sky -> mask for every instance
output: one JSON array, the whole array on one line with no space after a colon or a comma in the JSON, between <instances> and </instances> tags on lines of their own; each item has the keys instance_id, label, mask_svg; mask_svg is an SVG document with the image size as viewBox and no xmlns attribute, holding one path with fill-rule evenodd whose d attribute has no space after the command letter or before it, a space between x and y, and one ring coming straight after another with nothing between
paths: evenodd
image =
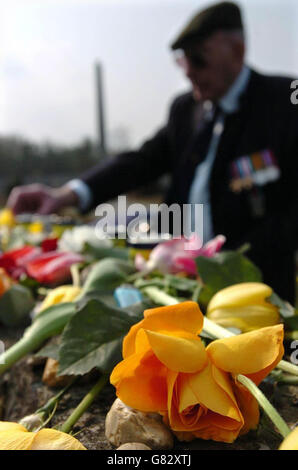
<instances>
[{"instance_id":1,"label":"sky","mask_svg":"<svg viewBox=\"0 0 298 470\"><path fill-rule=\"evenodd\" d=\"M0 39L1 49L0 72L0 135L18 135L39 142L49 141L69 145L75 144L87 137L95 140L96 134L95 78L94 65L99 60L104 66L104 100L109 146L126 145L137 147L145 139L153 135L166 120L169 105L176 95L187 90L190 86L175 64L168 46L191 16L201 8L216 2L201 0L0 0ZM298 0L238 0L242 7L247 34L247 62L260 71L298 77Z\"/></svg>"}]
</instances>

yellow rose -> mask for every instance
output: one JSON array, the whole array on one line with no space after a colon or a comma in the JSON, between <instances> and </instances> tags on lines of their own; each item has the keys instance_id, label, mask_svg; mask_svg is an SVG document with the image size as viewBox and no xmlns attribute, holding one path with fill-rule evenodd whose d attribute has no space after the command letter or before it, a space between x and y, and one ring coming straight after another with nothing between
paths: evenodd
<instances>
[{"instance_id":1,"label":"yellow rose","mask_svg":"<svg viewBox=\"0 0 298 470\"><path fill-rule=\"evenodd\" d=\"M86 448L76 439L70 435L54 429L43 429L37 432L30 432L23 426L17 423L0 421L0 450L86 450Z\"/></svg>"},{"instance_id":2,"label":"yellow rose","mask_svg":"<svg viewBox=\"0 0 298 470\"><path fill-rule=\"evenodd\" d=\"M232 443L239 434L257 426L259 418L258 406L255 400L243 386L236 383L235 376L242 373L258 384L280 360L283 354L283 326L278 325L242 335L215 341L206 348L198 337L203 325L203 317L196 302L185 302L176 305L158 308L145 311L143 320L131 328L123 343L123 360L114 369L111 375L111 382L116 388L117 396L127 405L142 411L159 412L164 416L164 420L181 440L189 440L197 437Z\"/></svg>"}]
</instances>

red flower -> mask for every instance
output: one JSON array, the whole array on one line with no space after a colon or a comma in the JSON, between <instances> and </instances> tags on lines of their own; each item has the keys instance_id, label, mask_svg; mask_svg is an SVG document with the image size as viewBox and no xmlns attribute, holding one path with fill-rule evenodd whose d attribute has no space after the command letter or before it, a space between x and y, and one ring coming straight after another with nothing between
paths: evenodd
<instances>
[{"instance_id":1,"label":"red flower","mask_svg":"<svg viewBox=\"0 0 298 470\"><path fill-rule=\"evenodd\" d=\"M85 260L81 255L69 252L60 252L52 251L50 252L44 253L31 261L26 265L27 274L41 283L46 284L57 284L66 281L70 276L70 268L72 264L79 263Z\"/></svg>"},{"instance_id":2,"label":"red flower","mask_svg":"<svg viewBox=\"0 0 298 470\"><path fill-rule=\"evenodd\" d=\"M48 252L56 250L58 245L58 238L56 237L54 238L50 238L44 239L41 243L41 247L43 252Z\"/></svg>"},{"instance_id":3,"label":"red flower","mask_svg":"<svg viewBox=\"0 0 298 470\"><path fill-rule=\"evenodd\" d=\"M36 258L41 253L41 249L37 247L27 245L21 248L16 249L12 250L6 252L0 256L0 267L4 268L8 274L15 279L19 279L22 274L26 272L26 266L28 262Z\"/></svg>"}]
</instances>

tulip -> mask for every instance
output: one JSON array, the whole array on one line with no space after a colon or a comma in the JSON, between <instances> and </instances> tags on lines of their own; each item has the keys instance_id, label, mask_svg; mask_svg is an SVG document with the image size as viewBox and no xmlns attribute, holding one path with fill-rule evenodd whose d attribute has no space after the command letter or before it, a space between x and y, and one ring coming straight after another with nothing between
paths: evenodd
<instances>
[{"instance_id":1,"label":"tulip","mask_svg":"<svg viewBox=\"0 0 298 470\"><path fill-rule=\"evenodd\" d=\"M51 251L42 254L26 264L26 270L28 275L41 283L50 285L60 283L66 280L70 277L70 269L71 265L84 261L84 258L79 254L68 252L62 252Z\"/></svg>"},{"instance_id":2,"label":"tulip","mask_svg":"<svg viewBox=\"0 0 298 470\"><path fill-rule=\"evenodd\" d=\"M40 221L36 221L29 224L27 229L28 231L29 232L33 234L42 234L44 230L44 224Z\"/></svg>"},{"instance_id":3,"label":"tulip","mask_svg":"<svg viewBox=\"0 0 298 470\"><path fill-rule=\"evenodd\" d=\"M13 212L9 209L6 208L0 211L0 226L9 228L13 228L16 224L16 221Z\"/></svg>"},{"instance_id":4,"label":"tulip","mask_svg":"<svg viewBox=\"0 0 298 470\"><path fill-rule=\"evenodd\" d=\"M110 381L116 388L117 396L127 405L145 412L158 412L163 415L164 420L181 440L190 440L197 437L225 442L233 442L238 435L256 427L259 420L258 404L252 395L240 384L236 380L237 374L243 374L257 384L264 379L280 360L283 354L283 325L278 325L241 335L214 341L206 349L198 336L203 326L203 316L196 302L185 302L178 304L144 311L144 319L132 327L123 342L123 361L116 366L111 374Z\"/></svg>"},{"instance_id":5,"label":"tulip","mask_svg":"<svg viewBox=\"0 0 298 470\"><path fill-rule=\"evenodd\" d=\"M55 251L57 249L58 245L58 238L56 237L45 238L41 243L41 247L43 252Z\"/></svg>"},{"instance_id":6,"label":"tulip","mask_svg":"<svg viewBox=\"0 0 298 470\"><path fill-rule=\"evenodd\" d=\"M51 306L59 303L68 302L72 302L78 297L81 292L81 288L77 286L69 285L63 285L51 290L43 301L39 309L39 313L40 312Z\"/></svg>"},{"instance_id":7,"label":"tulip","mask_svg":"<svg viewBox=\"0 0 298 470\"><path fill-rule=\"evenodd\" d=\"M0 242L1 250L5 250L8 244L10 239L11 233L16 224L16 221L13 212L9 209L4 208L6 209L1 210L0 213Z\"/></svg>"},{"instance_id":8,"label":"tulip","mask_svg":"<svg viewBox=\"0 0 298 470\"><path fill-rule=\"evenodd\" d=\"M298 450L298 426L291 431L291 432L283 441L280 446L278 450Z\"/></svg>"},{"instance_id":9,"label":"tulip","mask_svg":"<svg viewBox=\"0 0 298 470\"><path fill-rule=\"evenodd\" d=\"M0 449L3 450L86 450L86 448L76 439L70 435L63 432L48 428L42 429L37 432L30 432L22 425L17 423L0 421Z\"/></svg>"},{"instance_id":10,"label":"tulip","mask_svg":"<svg viewBox=\"0 0 298 470\"><path fill-rule=\"evenodd\" d=\"M174 239L161 243L153 249L147 262L140 253L135 256L135 265L138 270L148 273L154 270L158 270L164 274L169 273L185 272L192 275L197 275L197 269L195 259L196 257L201 256L211 257L220 250L226 239L221 234L203 246L201 241L197 235L194 233L190 239L183 237L179 239Z\"/></svg>"},{"instance_id":11,"label":"tulip","mask_svg":"<svg viewBox=\"0 0 298 470\"><path fill-rule=\"evenodd\" d=\"M14 279L18 279L22 274L26 272L26 266L29 261L31 261L40 255L41 251L38 247L26 245L21 248L16 249L8 251L4 253L0 257L0 267L4 268L10 276L11 275Z\"/></svg>"},{"instance_id":12,"label":"tulip","mask_svg":"<svg viewBox=\"0 0 298 470\"><path fill-rule=\"evenodd\" d=\"M273 291L270 287L262 283L251 282L237 284L225 288L216 293L212 298L207 307L207 318L226 328L233 327L238 328L241 332L246 332L260 328L277 324L280 320L278 308L266 300L270 297Z\"/></svg>"}]
</instances>

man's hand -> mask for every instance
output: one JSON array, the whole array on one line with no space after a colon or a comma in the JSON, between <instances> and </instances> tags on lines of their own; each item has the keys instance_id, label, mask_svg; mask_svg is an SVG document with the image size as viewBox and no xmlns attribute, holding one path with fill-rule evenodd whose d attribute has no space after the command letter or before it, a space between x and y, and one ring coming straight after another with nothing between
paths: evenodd
<instances>
[{"instance_id":1,"label":"man's hand","mask_svg":"<svg viewBox=\"0 0 298 470\"><path fill-rule=\"evenodd\" d=\"M68 206L78 206L79 201L77 195L66 185L59 188L53 188L40 184L30 184L32 185L21 186L13 188L7 200L7 206L16 214L25 213L36 213L45 215L47 214L58 213L61 208Z\"/></svg>"}]
</instances>

